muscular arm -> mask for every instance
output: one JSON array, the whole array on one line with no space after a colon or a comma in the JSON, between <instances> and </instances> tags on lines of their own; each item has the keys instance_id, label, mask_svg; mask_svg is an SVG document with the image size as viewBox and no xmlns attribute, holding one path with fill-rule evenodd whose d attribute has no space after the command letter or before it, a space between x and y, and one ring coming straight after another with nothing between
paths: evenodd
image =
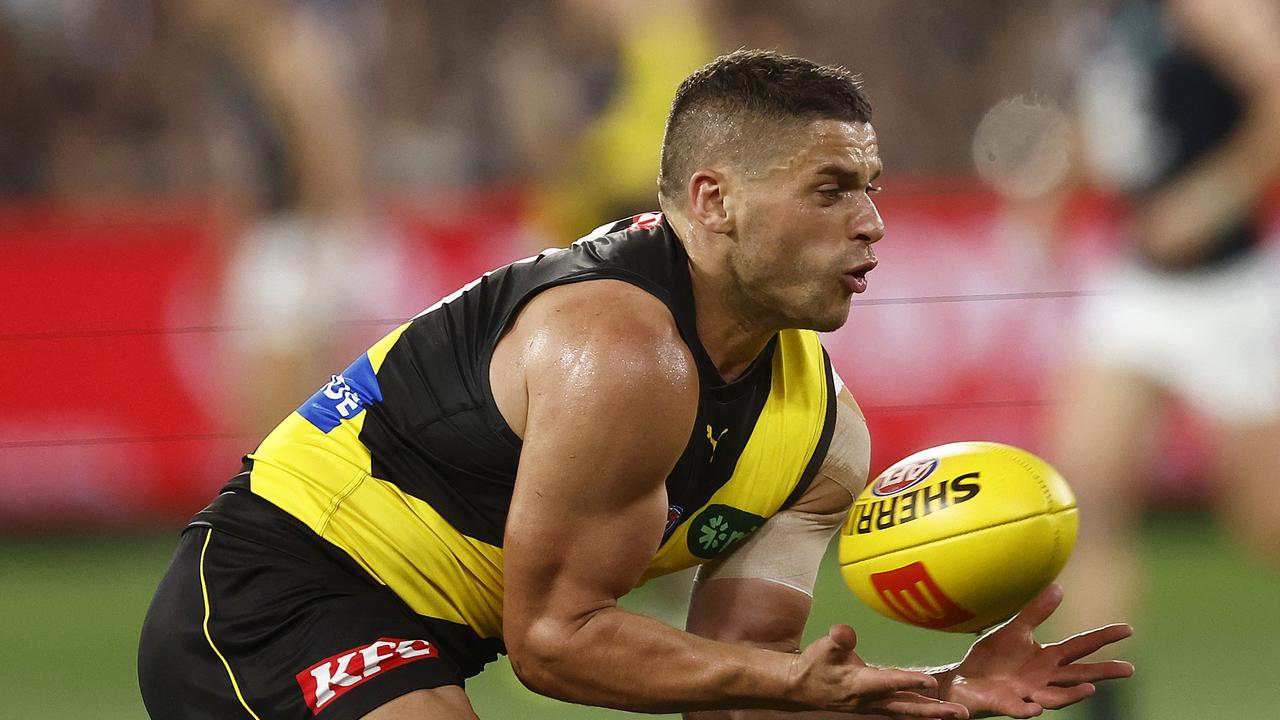
<instances>
[{"instance_id":1,"label":"muscular arm","mask_svg":"<svg viewBox=\"0 0 1280 720\"><path fill-rule=\"evenodd\" d=\"M527 387L527 409L521 460L503 549L505 585L504 632L513 666L521 680L537 691L570 701L640 711L666 711L691 707L778 702L784 694L790 659L785 655L719 645L618 608L615 600L633 588L658 547L667 514L664 481L688 441L696 410L698 381L692 359L657 299L615 282L613 298L600 297L602 282L552 291L521 320L541 328L530 336L523 364ZM610 307L610 313L577 309ZM640 662L647 670L641 677L634 670Z\"/></svg>"},{"instance_id":2,"label":"muscular arm","mask_svg":"<svg viewBox=\"0 0 1280 720\"><path fill-rule=\"evenodd\" d=\"M611 280L549 290L532 303L495 356L495 363L511 361L511 373L491 372L500 407L525 440L504 545L504 635L513 665L522 682L538 692L574 702L646 712L745 707L793 709L854 706L864 695L933 684L927 675L829 664L821 677L794 654L706 639L616 607L618 598L633 588L658 547L666 518L665 478L688 441L697 405L697 377L692 360L664 307L648 294ZM510 392L520 381L523 377L524 392Z\"/></svg>"},{"instance_id":3,"label":"muscular arm","mask_svg":"<svg viewBox=\"0 0 1280 720\"><path fill-rule=\"evenodd\" d=\"M1173 23L1189 45L1241 94L1245 106L1243 120L1217 148L1161 188L1137 210L1137 229L1140 240L1152 256L1173 265L1194 261L1207 239L1245 217L1280 176L1280 39L1280 8L1268 0L1176 0L1171 3Z\"/></svg>"}]
</instances>

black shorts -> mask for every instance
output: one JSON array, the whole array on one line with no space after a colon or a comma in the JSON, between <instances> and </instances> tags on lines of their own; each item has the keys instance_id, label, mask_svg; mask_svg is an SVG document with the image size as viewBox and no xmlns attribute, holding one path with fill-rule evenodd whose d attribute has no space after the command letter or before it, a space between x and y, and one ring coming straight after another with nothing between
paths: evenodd
<instances>
[{"instance_id":1,"label":"black shorts","mask_svg":"<svg viewBox=\"0 0 1280 720\"><path fill-rule=\"evenodd\" d=\"M351 558L266 501L249 494L231 493L221 496L185 530L173 560L156 593L141 631L138 674L144 703L152 719L227 720L232 718L345 720L358 718L409 691L462 684L503 650L500 640L483 639L466 626L416 614L399 597L372 579Z\"/></svg>"}]
</instances>

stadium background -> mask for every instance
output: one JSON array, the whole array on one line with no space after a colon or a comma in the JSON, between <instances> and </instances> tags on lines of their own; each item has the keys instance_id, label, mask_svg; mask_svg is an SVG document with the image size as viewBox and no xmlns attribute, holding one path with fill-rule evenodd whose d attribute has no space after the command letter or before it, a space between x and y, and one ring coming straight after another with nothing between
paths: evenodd
<instances>
[{"instance_id":1,"label":"stadium background","mask_svg":"<svg viewBox=\"0 0 1280 720\"><path fill-rule=\"evenodd\" d=\"M889 230L869 292L859 298L848 326L825 339L834 361L867 412L874 439L873 472L917 448L975 437L1041 449L1045 421L1060 401L1051 394L1088 273L1117 252L1118 200L1076 180L1070 125L1070 57L1087 35L1101 4L1081 1L716 2L548 0L474 5L430 1L0 0L0 353L9 379L0 398L0 650L9 661L0 676L1 716L31 718L141 718L133 663L138 625L184 519L208 500L265 430L385 331L487 269L572 239L610 218L650 209L662 119L678 79L715 54L741 46L770 47L848 66L866 76L886 166L880 206ZM1272 668L1280 662L1280 574L1230 545L1211 521L1212 498L1194 418L1180 418L1148 478L1148 605L1131 648L1139 668L1143 718L1230 717L1237 703L1280 707ZM868 661L921 665L955 659L969 640L893 626L859 607L827 558L809 637L836 621L854 623ZM607 717L615 714L563 705L526 692L501 662L468 685L481 717ZM689 580L678 577L643 587L627 603L679 624Z\"/></svg>"}]
</instances>

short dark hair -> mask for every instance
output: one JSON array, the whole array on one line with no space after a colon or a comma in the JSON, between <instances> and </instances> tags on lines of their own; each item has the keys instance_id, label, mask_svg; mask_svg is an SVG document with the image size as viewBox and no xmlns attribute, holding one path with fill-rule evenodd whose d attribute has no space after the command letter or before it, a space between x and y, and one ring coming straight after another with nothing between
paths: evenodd
<instances>
[{"instance_id":1,"label":"short dark hair","mask_svg":"<svg viewBox=\"0 0 1280 720\"><path fill-rule=\"evenodd\" d=\"M772 148L768 141L776 137L780 125L826 119L860 122L871 121L871 107L858 77L842 67L817 64L808 60L763 50L739 50L715 59L686 78L677 89L667 120L662 149L658 194L665 199L678 200L683 196L685 183L695 170L718 156L741 162Z\"/></svg>"}]
</instances>

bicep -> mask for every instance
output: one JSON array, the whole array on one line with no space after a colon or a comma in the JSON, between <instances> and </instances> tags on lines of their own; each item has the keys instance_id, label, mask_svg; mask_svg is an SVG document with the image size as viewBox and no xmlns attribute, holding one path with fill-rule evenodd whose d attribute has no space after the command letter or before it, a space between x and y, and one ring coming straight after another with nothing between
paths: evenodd
<instances>
[{"instance_id":1,"label":"bicep","mask_svg":"<svg viewBox=\"0 0 1280 720\"><path fill-rule=\"evenodd\" d=\"M589 317L584 326L548 315L540 356L531 359L526 368L528 403L523 446L504 539L504 631L510 644L519 644L525 634L547 629L558 633L586 620L593 612L609 606L633 587L656 551L666 519L665 478L687 442L696 404L696 374L691 378L675 332L638 342L619 327L602 329ZM641 338L653 328L634 329ZM646 299L633 299L649 310Z\"/></svg>"}]
</instances>

